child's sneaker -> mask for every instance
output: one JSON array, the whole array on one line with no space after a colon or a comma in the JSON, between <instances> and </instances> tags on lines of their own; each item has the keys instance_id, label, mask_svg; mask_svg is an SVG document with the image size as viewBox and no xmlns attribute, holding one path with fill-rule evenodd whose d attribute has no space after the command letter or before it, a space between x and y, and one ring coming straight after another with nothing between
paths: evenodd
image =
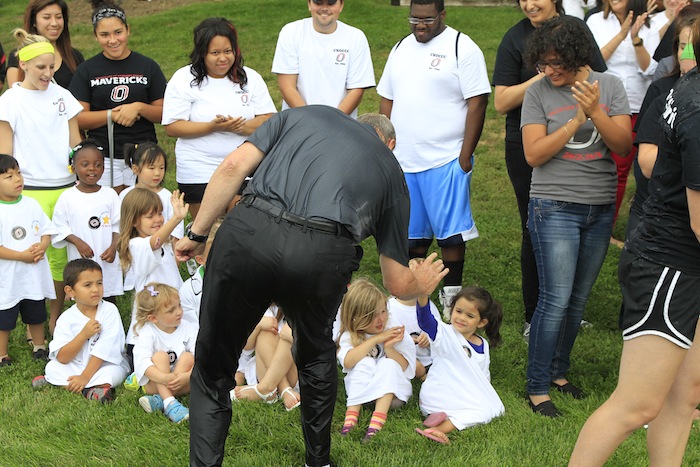
<instances>
[{"instance_id":1,"label":"child's sneaker","mask_svg":"<svg viewBox=\"0 0 700 467\"><path fill-rule=\"evenodd\" d=\"M126 389L134 391L138 391L141 387L138 383L137 377L136 377L135 373L131 373L125 380L123 384Z\"/></svg>"},{"instance_id":2,"label":"child's sneaker","mask_svg":"<svg viewBox=\"0 0 700 467\"><path fill-rule=\"evenodd\" d=\"M13 362L11 358L8 356L4 356L0 361L0 368L8 366L11 366Z\"/></svg>"},{"instance_id":3,"label":"child's sneaker","mask_svg":"<svg viewBox=\"0 0 700 467\"><path fill-rule=\"evenodd\" d=\"M35 361L48 361L49 354L48 350L44 349L38 349L32 353L33 359Z\"/></svg>"},{"instance_id":4,"label":"child's sneaker","mask_svg":"<svg viewBox=\"0 0 700 467\"><path fill-rule=\"evenodd\" d=\"M38 389L45 386L49 384L44 375L41 375L34 378L33 378L32 382L32 386L34 389Z\"/></svg>"},{"instance_id":5,"label":"child's sneaker","mask_svg":"<svg viewBox=\"0 0 700 467\"><path fill-rule=\"evenodd\" d=\"M146 413L151 413L156 412L163 411L164 407L162 397L158 394L150 395L142 396L138 401L140 405Z\"/></svg>"},{"instance_id":6,"label":"child's sneaker","mask_svg":"<svg viewBox=\"0 0 700 467\"><path fill-rule=\"evenodd\" d=\"M180 423L189 419L189 410L185 407L178 401L174 401L168 405L168 407L164 409L164 414L172 421L176 423Z\"/></svg>"},{"instance_id":7,"label":"child's sneaker","mask_svg":"<svg viewBox=\"0 0 700 467\"><path fill-rule=\"evenodd\" d=\"M90 400L94 400L98 401L102 403L108 403L113 401L114 397L114 390L110 387L93 387L83 391L86 399Z\"/></svg>"}]
</instances>

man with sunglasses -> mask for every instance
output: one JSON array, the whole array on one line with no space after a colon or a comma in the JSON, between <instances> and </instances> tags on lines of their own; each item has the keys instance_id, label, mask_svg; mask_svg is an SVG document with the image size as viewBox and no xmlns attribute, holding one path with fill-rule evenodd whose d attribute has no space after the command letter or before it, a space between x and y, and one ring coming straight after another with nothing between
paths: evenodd
<instances>
[{"instance_id":1,"label":"man with sunglasses","mask_svg":"<svg viewBox=\"0 0 700 467\"><path fill-rule=\"evenodd\" d=\"M272 72L277 74L279 87L283 98L282 109L290 108L313 104L320 104L336 107L348 115L357 117L357 108L363 96L364 90L375 86L375 79L368 41L362 31L337 20L344 7L344 0L307 0L311 17L286 24L280 32L273 61Z\"/></svg>"},{"instance_id":2,"label":"man with sunglasses","mask_svg":"<svg viewBox=\"0 0 700 467\"><path fill-rule=\"evenodd\" d=\"M443 259L450 272L444 281L440 297L444 315L449 319L451 298L461 289L466 241L479 236L472 217L470 203L470 187L473 153L482 132L490 87L483 53L469 37L445 25L444 0L412 0L408 21L413 34L399 41L391 51L377 90L381 97L380 112L390 118L396 129L397 139L395 154L403 169L409 189L411 201L409 233L411 257L424 257L435 236L442 251Z\"/></svg>"}]
</instances>

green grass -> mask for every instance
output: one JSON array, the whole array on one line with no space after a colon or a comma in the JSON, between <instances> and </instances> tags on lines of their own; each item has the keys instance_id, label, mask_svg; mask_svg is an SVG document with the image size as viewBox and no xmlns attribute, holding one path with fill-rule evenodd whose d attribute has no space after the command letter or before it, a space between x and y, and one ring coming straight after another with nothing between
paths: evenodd
<instances>
[{"instance_id":1,"label":"green grass","mask_svg":"<svg viewBox=\"0 0 700 467\"><path fill-rule=\"evenodd\" d=\"M532 415L524 400L524 374L528 350L520 335L523 318L519 274L519 218L504 162L504 119L489 106L484 134L478 147L472 189L474 216L482 237L468 243L464 280L487 288L504 305L504 346L493 351L491 369L493 384L505 404L506 414L488 425L453 434L451 446L440 446L413 433L422 421L415 396L402 411L390 414L386 428L368 446L360 446L361 429L344 440L338 435L344 412L345 395L341 385L334 421L332 459L339 465L555 466L565 464L581 427L591 412L605 400L616 384L621 342L616 322L621 299L615 273L620 251L611 248L589 302L585 318L594 323L594 328L582 330L573 352L571 378L591 395L581 402L553 393L553 398L566 416L555 421ZM10 351L17 363L0 371L0 436L4 445L0 460L2 466L131 465L184 465L188 458L188 425L176 426L160 415L146 415L137 405L138 394L118 388L116 402L104 407L58 389L31 390L30 378L42 372L42 365L32 362L21 328L12 334ZM132 48L158 61L167 77L187 63L193 26L208 16L228 16L237 26L247 65L262 73L275 100L279 105L280 95L270 68L278 31L285 23L308 15L304 0L238 0L198 3L158 14L130 19ZM286 414L281 405L242 403L235 405L226 451L226 465L255 466L300 465L304 455L298 411ZM392 44L409 32L406 22L407 8L391 7L388 0L349 0L341 19L364 30L371 45L378 80ZM515 7L481 8L448 8L447 23L471 36L484 52L491 73L499 40L507 29L522 18ZM642 466L647 464L644 432L640 430L621 446L608 463L615 466ZM13 47L9 31L20 24L26 0L3 0L0 6L0 38L7 51ZM98 52L90 24L71 24L74 44L87 58ZM364 242L365 254L359 273L380 280L376 249L372 240ZM692 429L685 465L700 465L700 452L692 447L700 442L698 429ZM359 112L377 111L379 100L374 89L367 91ZM159 128L159 139L169 154L173 153L174 141ZM624 206L615 231L617 238L623 237L627 215ZM129 296L119 302L125 321L129 313ZM168 174L167 186L174 187L174 173ZM368 424L368 413L362 413L361 425Z\"/></svg>"}]
</instances>

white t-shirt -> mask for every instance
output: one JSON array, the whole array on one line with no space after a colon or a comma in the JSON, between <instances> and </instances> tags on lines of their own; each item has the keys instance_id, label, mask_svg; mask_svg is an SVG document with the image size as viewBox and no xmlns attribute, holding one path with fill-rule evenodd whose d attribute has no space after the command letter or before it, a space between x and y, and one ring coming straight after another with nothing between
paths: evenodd
<instances>
[{"instance_id":1,"label":"white t-shirt","mask_svg":"<svg viewBox=\"0 0 700 467\"><path fill-rule=\"evenodd\" d=\"M415 333L419 335L423 332L418 324L415 304L408 306L401 303L395 297L391 297L387 304L388 310L392 317L400 325L405 326L405 333L410 336ZM432 364L430 347L422 348L416 344L415 349L417 359L425 366ZM435 304L430 301L430 310L434 318L439 322L441 321L440 313Z\"/></svg>"},{"instance_id":2,"label":"white t-shirt","mask_svg":"<svg viewBox=\"0 0 700 467\"><path fill-rule=\"evenodd\" d=\"M72 187L61 194L54 208L53 220L58 233L52 237L52 244L58 248L67 247L68 261L82 257L75 246L65 240L71 234L76 236L85 242L92 248L94 255L91 259L98 263L102 268L104 291L105 298L123 294L123 285L122 274L118 256L115 254L115 260L110 264L99 257L112 243L113 234L119 234L120 201L116 192L111 187L102 187L95 193L83 193L76 187Z\"/></svg>"},{"instance_id":3,"label":"white t-shirt","mask_svg":"<svg viewBox=\"0 0 700 467\"><path fill-rule=\"evenodd\" d=\"M243 117L247 120L251 120L257 116L276 112L276 108L262 77L254 70L244 67L247 77L247 83L243 89L228 78L215 79L206 76L199 87L191 84L193 77L189 65L176 71L167 85L163 109L162 125L167 125L179 120L195 122L211 122L218 114L235 117ZM176 175L178 183L193 184L207 183L218 166L226 156L246 140L246 136L230 132L216 132L204 136L189 138L178 138L175 147L177 170Z\"/></svg>"},{"instance_id":4,"label":"white t-shirt","mask_svg":"<svg viewBox=\"0 0 700 467\"><path fill-rule=\"evenodd\" d=\"M86 340L74 358L68 363L62 364L56 360L59 351L68 344L83 330L89 319L74 305L62 313L57 322L52 341L49 346L49 355L50 361L46 367L46 378L51 384L63 386L67 384L67 378L82 373L93 356L103 360L103 364L88 383L87 387L103 384L118 385L124 380L129 369L128 362L124 354L124 330L120 315L116 306L106 301L100 301L95 318L100 324L101 330Z\"/></svg>"},{"instance_id":5,"label":"white t-shirt","mask_svg":"<svg viewBox=\"0 0 700 467\"><path fill-rule=\"evenodd\" d=\"M36 243L40 243L42 235L50 235L55 233L55 228L36 200L22 195L14 202L0 201L0 246L17 251L25 251ZM8 310L24 299L35 300L51 299L56 298L48 261L46 257L35 263L27 263L19 261L0 259L0 271L2 271L2 280L0 280L0 310Z\"/></svg>"},{"instance_id":6,"label":"white t-shirt","mask_svg":"<svg viewBox=\"0 0 700 467\"><path fill-rule=\"evenodd\" d=\"M632 113L638 113L648 88L652 81L652 78L658 64L653 58L654 53L660 42L658 30L651 27L642 26L639 32L639 36L643 41L643 46L651 56L649 66L644 71L640 68L636 58L636 53L629 33L606 62L608 68L606 73L618 77L622 82L626 91ZM600 48L604 47L612 38L620 32L621 26L616 16L611 13L606 20L602 11L588 17L587 24L597 43Z\"/></svg>"},{"instance_id":7,"label":"white t-shirt","mask_svg":"<svg viewBox=\"0 0 700 467\"><path fill-rule=\"evenodd\" d=\"M337 107L345 97L348 89L370 88L375 86L375 79L369 46L365 34L360 30L337 20L337 28L332 34L322 34L313 29L313 18L305 18L285 25L280 32L272 65L272 72L278 74L297 74L297 88L307 105L319 104ZM290 108L283 100L282 109ZM357 117L357 108L351 115Z\"/></svg>"},{"instance_id":8,"label":"white t-shirt","mask_svg":"<svg viewBox=\"0 0 700 467\"><path fill-rule=\"evenodd\" d=\"M154 251L150 244L150 237L134 237L129 242L129 248L132 258L131 266L129 270L133 271L134 283L134 289L136 293L142 290L147 283L154 282L163 283L179 290L183 284L171 245L167 243ZM132 312L132 316L127 335L126 342L133 345L136 340L134 336L133 326L136 322L135 317L135 303Z\"/></svg>"},{"instance_id":9,"label":"white t-shirt","mask_svg":"<svg viewBox=\"0 0 700 467\"><path fill-rule=\"evenodd\" d=\"M491 92L483 52L466 34L460 34L448 26L441 34L426 43L419 43L412 33L392 48L377 89L379 95L393 102L391 120L396 130L397 144L394 153L404 172L415 173L442 166L459 157L463 142L468 108L466 99ZM456 43L458 47L459 64L457 64Z\"/></svg>"},{"instance_id":10,"label":"white t-shirt","mask_svg":"<svg viewBox=\"0 0 700 467\"><path fill-rule=\"evenodd\" d=\"M199 328L199 316L200 312L203 286L204 272L204 266L199 266L193 275L183 283L180 289L180 301L183 312L183 322L186 321L193 326Z\"/></svg>"},{"instance_id":11,"label":"white t-shirt","mask_svg":"<svg viewBox=\"0 0 700 467\"><path fill-rule=\"evenodd\" d=\"M179 358L185 351L194 354L198 330L183 320L174 332L170 333L166 333L150 322L145 323L143 327L138 330L138 338L133 350L134 364L134 371L138 380L139 385L143 386L150 381L145 375L145 371L154 364L151 357L157 352L164 352L168 354L170 358L170 369L173 370Z\"/></svg>"},{"instance_id":12,"label":"white t-shirt","mask_svg":"<svg viewBox=\"0 0 700 467\"><path fill-rule=\"evenodd\" d=\"M438 412L445 412L456 428L460 430L470 426L488 422L492 419L504 413L504 407L498 395L490 382L489 365L489 347L487 341L482 338L484 353L479 355L461 334L451 325L438 321L438 328L435 340L431 342L431 351L433 362L426 380L421 387L419 398L419 405L423 414L427 415Z\"/></svg>"},{"instance_id":13,"label":"white t-shirt","mask_svg":"<svg viewBox=\"0 0 700 467\"><path fill-rule=\"evenodd\" d=\"M75 181L75 176L68 171L68 156L71 150L68 121L80 113L84 109L70 92L57 84L51 83L46 91L30 90L21 87L20 83L16 83L0 97L0 120L8 122L13 132L13 155L17 160L24 177L25 188L36 187L65 187Z\"/></svg>"}]
</instances>

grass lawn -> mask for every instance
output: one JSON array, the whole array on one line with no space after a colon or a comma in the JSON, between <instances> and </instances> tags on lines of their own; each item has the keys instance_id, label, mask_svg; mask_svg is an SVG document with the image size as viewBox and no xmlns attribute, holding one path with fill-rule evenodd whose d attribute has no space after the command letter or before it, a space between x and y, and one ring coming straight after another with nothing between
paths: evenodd
<instances>
[{"instance_id":1,"label":"grass lawn","mask_svg":"<svg viewBox=\"0 0 700 467\"><path fill-rule=\"evenodd\" d=\"M591 396L580 402L555 393L552 398L566 415L555 421L532 415L524 399L527 348L521 337L523 309L520 297L519 258L519 217L504 163L504 120L490 105L483 137L477 151L472 190L474 215L481 237L468 243L464 283L485 286L504 305L503 346L492 351L491 378L506 407L506 414L488 425L453 434L451 446L438 445L413 433L422 421L415 396L403 410L390 414L386 428L368 445L359 445L363 430L356 430L347 440L338 436L345 409L345 395L341 386L334 418L332 458L338 465L564 466L586 417L605 400L615 386L621 346L617 320L621 299L615 273L620 251L611 247L589 302L585 318L595 326L582 330L575 347L570 377ZM58 389L32 390L30 380L44 369L32 360L21 328L12 334L10 350L16 364L0 371L0 438L4 443L0 466L136 465L185 465L188 460L188 424L174 425L160 415L146 415L137 404L138 394L118 388L115 403L104 407ZM285 23L308 15L304 0L215 0L195 3L152 14L130 18L131 48L157 60L167 77L186 63L191 47L191 31L203 18L222 15L236 23L246 64L262 74L278 106L281 98L270 68L278 32ZM226 451L226 465L255 466L301 465L304 453L298 410L287 414L281 405L242 403L235 405ZM408 7L391 7L389 0L347 0L341 19L364 30L371 45L377 81L392 45L409 32L406 20ZM491 74L502 33L522 18L519 9L510 6L489 8L448 8L447 23L471 36L483 51ZM642 429L631 436L611 458L609 466L646 466L645 435ZM3 0L0 6L0 40L7 52L14 47L10 30L20 25L26 0ZM74 45L88 58L99 51L86 15L72 20L71 29ZM359 273L381 282L375 245L372 240L364 242L365 254ZM698 429L693 427L685 465L700 465L700 450L693 449L700 441ZM373 88L366 93L359 112L377 111L379 99ZM615 231L616 238L624 237L628 203L624 204ZM173 154L174 141L159 128L159 139L169 154ZM119 301L123 318L128 323L130 296ZM174 170L165 180L170 188L175 186ZM361 426L367 426L369 413L361 414ZM136 0L123 0L127 13ZM628 195L633 192L634 183L631 179ZM154 6L168 0L153 0Z\"/></svg>"}]
</instances>

